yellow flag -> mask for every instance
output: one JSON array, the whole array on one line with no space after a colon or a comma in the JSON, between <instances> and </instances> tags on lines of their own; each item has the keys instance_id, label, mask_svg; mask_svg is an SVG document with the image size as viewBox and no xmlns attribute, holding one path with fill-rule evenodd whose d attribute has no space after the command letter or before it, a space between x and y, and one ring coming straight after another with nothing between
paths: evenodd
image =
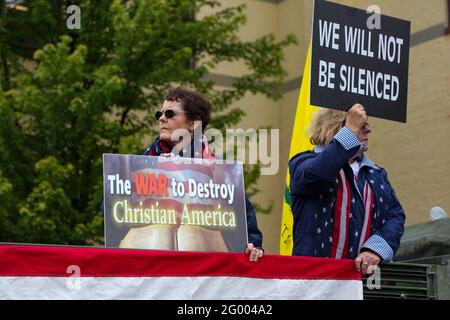
<instances>
[{"instance_id":1,"label":"yellow flag","mask_svg":"<svg viewBox=\"0 0 450 320\"><path fill-rule=\"evenodd\" d=\"M308 51L304 69L301 87L297 106L295 119L290 148L289 159L300 152L312 149L309 137L307 135L306 130L311 120L313 113L320 108L318 107L310 105L310 70L311 46L310 44ZM280 241L280 254L285 255L291 255L293 247L293 217L291 207L292 202L289 189L290 181L289 169L287 169L285 190L284 195L283 209L281 226Z\"/></svg>"}]
</instances>

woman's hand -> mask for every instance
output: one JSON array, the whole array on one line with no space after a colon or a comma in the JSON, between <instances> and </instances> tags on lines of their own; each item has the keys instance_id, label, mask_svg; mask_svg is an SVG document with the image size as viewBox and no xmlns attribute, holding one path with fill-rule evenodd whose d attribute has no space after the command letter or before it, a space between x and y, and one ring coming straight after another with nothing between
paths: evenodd
<instances>
[{"instance_id":1,"label":"woman's hand","mask_svg":"<svg viewBox=\"0 0 450 320\"><path fill-rule=\"evenodd\" d=\"M162 157L167 157L167 158L171 157L175 157L175 154L173 153L163 153L159 155Z\"/></svg>"},{"instance_id":2,"label":"woman's hand","mask_svg":"<svg viewBox=\"0 0 450 320\"><path fill-rule=\"evenodd\" d=\"M355 104L348 110L345 125L345 126L351 130L356 136L365 124L367 121L368 117L365 111L363 106L360 104Z\"/></svg>"},{"instance_id":3,"label":"woman's hand","mask_svg":"<svg viewBox=\"0 0 450 320\"><path fill-rule=\"evenodd\" d=\"M373 268L378 266L378 265L381 261L381 257L377 254L373 252L367 251L360 253L356 259L355 260L355 265L358 272L362 272L363 275L367 275L369 270L369 274L373 273Z\"/></svg>"},{"instance_id":4,"label":"woman's hand","mask_svg":"<svg viewBox=\"0 0 450 320\"><path fill-rule=\"evenodd\" d=\"M263 257L264 253L264 251L255 247L253 243L248 243L246 248L245 250L245 254L249 255L249 261L252 262L256 262Z\"/></svg>"}]
</instances>

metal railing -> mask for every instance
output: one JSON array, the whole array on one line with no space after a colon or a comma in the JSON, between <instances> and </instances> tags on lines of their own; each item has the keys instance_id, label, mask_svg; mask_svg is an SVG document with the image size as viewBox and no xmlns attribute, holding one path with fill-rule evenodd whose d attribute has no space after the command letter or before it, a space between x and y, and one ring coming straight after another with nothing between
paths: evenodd
<instances>
[{"instance_id":1,"label":"metal railing","mask_svg":"<svg viewBox=\"0 0 450 320\"><path fill-rule=\"evenodd\" d=\"M380 276L379 287L370 289L367 285L368 276L364 278L363 296L365 300L382 299L404 299L425 300L436 299L443 300L450 299L450 266L447 264L430 264L416 263L413 261L406 262L395 262L380 265Z\"/></svg>"}]
</instances>

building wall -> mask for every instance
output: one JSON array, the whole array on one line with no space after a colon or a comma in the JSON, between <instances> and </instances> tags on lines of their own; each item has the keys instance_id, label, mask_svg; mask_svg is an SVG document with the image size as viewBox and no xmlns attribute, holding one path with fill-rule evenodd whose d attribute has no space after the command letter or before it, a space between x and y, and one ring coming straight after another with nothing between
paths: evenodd
<instances>
[{"instance_id":1,"label":"building wall","mask_svg":"<svg viewBox=\"0 0 450 320\"><path fill-rule=\"evenodd\" d=\"M368 155L374 162L387 169L390 179L405 210L408 224L429 220L428 210L434 206L440 206L450 213L450 35L444 36L443 32L444 26L447 22L447 0L376 0L336 0L335 2L364 9L373 4L379 5L382 14L393 16L411 21L411 42L409 71L408 114L407 123L403 124L386 120L370 118L372 131ZM279 237L285 176L292 130L302 72L311 33L312 0L222 0L223 7L246 3L247 23L240 32L240 37L245 40L253 40L267 33L273 33L280 39L288 34L295 34L299 44L286 49L284 65L288 74L283 90L283 97L278 101L274 102L260 95L248 95L236 105L242 108L247 114L238 127L243 128L258 128L262 126L269 126L280 129L280 167L277 175L260 177L259 186L261 191L253 200L263 205L273 202L275 206L270 214L257 216L260 227L264 234L264 246L268 253L279 253ZM226 79L241 75L247 72L244 65L237 63L228 63L219 65L210 78L217 81L218 86L226 87Z\"/></svg>"}]
</instances>

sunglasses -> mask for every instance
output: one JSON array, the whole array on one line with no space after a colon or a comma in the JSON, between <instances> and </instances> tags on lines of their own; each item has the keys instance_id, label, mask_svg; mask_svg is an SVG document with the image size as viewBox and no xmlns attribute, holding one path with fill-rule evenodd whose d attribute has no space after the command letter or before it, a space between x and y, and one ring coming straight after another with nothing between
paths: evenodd
<instances>
[{"instance_id":1,"label":"sunglasses","mask_svg":"<svg viewBox=\"0 0 450 320\"><path fill-rule=\"evenodd\" d=\"M178 114L183 113L188 113L184 111L179 111L175 112L175 111L171 109L168 109L163 112L161 111L157 111L155 114L155 119L158 120L162 117L163 114L167 119L168 119L172 118Z\"/></svg>"}]
</instances>

